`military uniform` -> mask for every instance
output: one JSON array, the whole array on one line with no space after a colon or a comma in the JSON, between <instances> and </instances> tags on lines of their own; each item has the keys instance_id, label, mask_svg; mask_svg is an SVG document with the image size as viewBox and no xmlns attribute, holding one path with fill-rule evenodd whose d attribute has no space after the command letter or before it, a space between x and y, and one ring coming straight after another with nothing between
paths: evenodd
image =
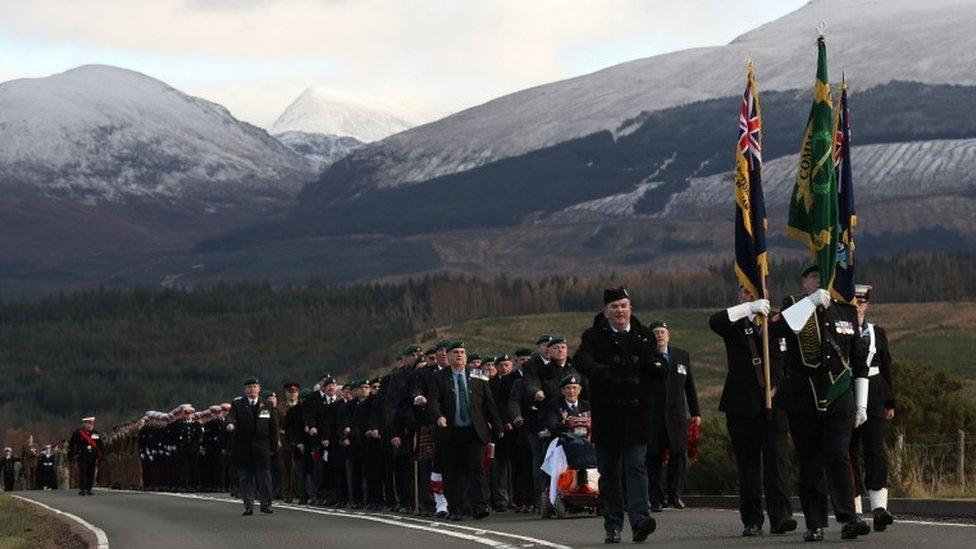
<instances>
[{"instance_id":1,"label":"military uniform","mask_svg":"<svg viewBox=\"0 0 976 549\"><path fill-rule=\"evenodd\" d=\"M46 489L55 490L58 488L57 483L56 457L49 447L38 456L37 488L42 490Z\"/></svg>"},{"instance_id":2,"label":"military uniform","mask_svg":"<svg viewBox=\"0 0 976 549\"><path fill-rule=\"evenodd\" d=\"M822 529L827 526L828 484L834 500L836 520L845 524L843 537L853 537L865 533L863 523L856 518L853 500L854 493L849 452L855 405L851 379L867 377L866 349L857 330L856 310L851 305L834 301L826 308L817 307L797 333L789 326L786 317L791 306L798 305L801 299L790 297L783 302L784 311L771 321L771 336L786 339L785 365L786 373L775 398L775 405L787 413L799 468L799 495L808 531L806 537L812 541L822 539Z\"/></svg>"},{"instance_id":3,"label":"military uniform","mask_svg":"<svg viewBox=\"0 0 976 549\"><path fill-rule=\"evenodd\" d=\"M232 461L237 470L239 478L239 489L245 508L245 514L251 514L252 510L254 490L256 486L262 512L270 512L272 501L270 471L272 457L278 446L278 434L276 416L276 411L259 398L251 401L247 396L235 398L227 418L227 423L234 426L232 433ZM259 383L256 377L245 378L245 386Z\"/></svg>"},{"instance_id":4,"label":"military uniform","mask_svg":"<svg viewBox=\"0 0 976 549\"><path fill-rule=\"evenodd\" d=\"M850 452L855 485L856 503L860 503L861 497L866 491L874 520L873 525L876 531L883 531L894 519L887 510L887 464L884 447L886 411L895 409L895 398L892 379L892 362L885 330L881 326L865 321L859 327L861 337L868 351L867 355L869 384L867 406L867 421L853 431L850 447ZM858 284L856 288L856 299L869 301L871 286ZM863 451L863 476L860 457Z\"/></svg>"},{"instance_id":5,"label":"military uniform","mask_svg":"<svg viewBox=\"0 0 976 549\"><path fill-rule=\"evenodd\" d=\"M761 326L746 315L731 321L729 310L721 310L711 316L709 322L711 330L723 338L727 357L727 371L718 410L726 414L726 421L739 474L740 516L744 527L760 530L750 531L749 535L760 533L764 522L762 503L763 490L772 533L781 533L795 529L788 489L788 427L785 411L776 408L767 414L765 408L765 376L763 370ZM771 343L770 384L775 388L783 377L782 354L778 340Z\"/></svg>"},{"instance_id":6,"label":"military uniform","mask_svg":"<svg viewBox=\"0 0 976 549\"><path fill-rule=\"evenodd\" d=\"M97 464L104 452L104 444L98 432L94 428L90 429L83 427L74 432L69 442L68 456L70 460L78 464L79 476L79 495L93 495L92 489L95 478ZM89 420L94 421L94 418L85 418Z\"/></svg>"}]
</instances>

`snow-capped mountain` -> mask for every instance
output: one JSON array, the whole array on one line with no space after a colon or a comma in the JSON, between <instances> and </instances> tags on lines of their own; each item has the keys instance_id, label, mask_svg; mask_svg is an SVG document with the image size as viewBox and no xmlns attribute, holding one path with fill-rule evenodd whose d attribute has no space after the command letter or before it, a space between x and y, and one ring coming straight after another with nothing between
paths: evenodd
<instances>
[{"instance_id":1,"label":"snow-capped mountain","mask_svg":"<svg viewBox=\"0 0 976 549\"><path fill-rule=\"evenodd\" d=\"M298 131L288 131L275 136L284 144L313 163L316 169L320 171L348 154L364 143L352 137L331 135Z\"/></svg>"},{"instance_id":2,"label":"snow-capped mountain","mask_svg":"<svg viewBox=\"0 0 976 549\"><path fill-rule=\"evenodd\" d=\"M268 212L285 207L314 173L309 162L263 130L235 119L223 106L184 94L160 81L134 71L108 66L86 65L50 77L8 81L0 85L0 187L7 198L21 205L5 216L1 232L33 252L55 254L64 245L67 253L99 249L98 239L111 233L113 243L122 239L137 246L147 235L169 244L258 220ZM106 230L99 237L90 233L99 227ZM38 239L47 240L51 247L45 250ZM72 242L85 242L72 251ZM73 215L57 215L70 210Z\"/></svg>"},{"instance_id":3,"label":"snow-capped mountain","mask_svg":"<svg viewBox=\"0 0 976 549\"><path fill-rule=\"evenodd\" d=\"M272 134L279 135L289 132L313 133L352 138L365 143L376 141L435 119L437 115L414 108L406 107L384 99L321 87L309 87L276 120L270 130Z\"/></svg>"},{"instance_id":4,"label":"snow-capped mountain","mask_svg":"<svg viewBox=\"0 0 976 549\"><path fill-rule=\"evenodd\" d=\"M394 187L456 173L602 130L618 131L622 123L644 111L652 112L703 100L742 94L746 60L751 55L756 65L758 84L762 90L810 89L813 82L814 45L818 21L828 20L828 53L835 82L845 70L853 92L895 80L921 81L931 84L976 84L976 32L976 3L966 0L814 0L794 12L748 32L724 46L695 48L623 63L597 72L513 93L359 149L345 159L337 182L326 173L321 182L325 193L335 196L350 196L369 188Z\"/></svg>"}]
</instances>

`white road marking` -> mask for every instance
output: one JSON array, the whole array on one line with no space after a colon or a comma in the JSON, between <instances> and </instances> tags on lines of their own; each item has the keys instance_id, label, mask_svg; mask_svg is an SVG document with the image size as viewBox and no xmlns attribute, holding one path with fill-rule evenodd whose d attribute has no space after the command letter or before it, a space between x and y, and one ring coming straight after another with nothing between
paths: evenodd
<instances>
[{"instance_id":1,"label":"white road marking","mask_svg":"<svg viewBox=\"0 0 976 549\"><path fill-rule=\"evenodd\" d=\"M445 535L501 549L511 549L515 547L529 547L534 545L556 549L572 549L568 546L528 536L499 531L431 521L387 514L322 509L290 504L276 504L275 507L290 510L343 518L353 518ZM237 504L241 504L240 500L231 498L179 493L159 492L148 492L129 490L109 490L103 489L99 491L178 497L183 498ZM515 539L529 544L514 545L485 537L485 535Z\"/></svg>"},{"instance_id":2,"label":"white road marking","mask_svg":"<svg viewBox=\"0 0 976 549\"><path fill-rule=\"evenodd\" d=\"M110 549L108 538L103 530L75 515L52 507L48 505L20 495L10 494L11 496L27 503L41 507L49 511L67 518L74 521L93 533L96 539L96 549Z\"/></svg>"}]
</instances>

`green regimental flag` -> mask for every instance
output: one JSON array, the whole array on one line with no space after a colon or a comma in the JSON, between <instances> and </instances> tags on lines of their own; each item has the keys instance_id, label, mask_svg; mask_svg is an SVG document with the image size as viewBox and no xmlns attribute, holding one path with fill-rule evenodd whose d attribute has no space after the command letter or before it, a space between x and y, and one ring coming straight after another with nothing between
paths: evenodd
<instances>
[{"instance_id":1,"label":"green regimental flag","mask_svg":"<svg viewBox=\"0 0 976 549\"><path fill-rule=\"evenodd\" d=\"M836 246L838 235L838 201L836 175L833 159L835 129L830 88L827 74L826 51L823 35L818 38L818 56L817 71L812 104L802 143L795 185L789 207L787 235L808 247L812 254L814 263L818 265L821 279L821 288L829 288L834 277L836 260Z\"/></svg>"}]
</instances>

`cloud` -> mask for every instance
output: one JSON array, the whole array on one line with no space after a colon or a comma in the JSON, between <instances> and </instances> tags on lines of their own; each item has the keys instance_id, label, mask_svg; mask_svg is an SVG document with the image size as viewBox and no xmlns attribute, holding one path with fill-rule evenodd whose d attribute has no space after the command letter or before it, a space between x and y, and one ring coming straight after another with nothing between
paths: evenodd
<instances>
[{"instance_id":1,"label":"cloud","mask_svg":"<svg viewBox=\"0 0 976 549\"><path fill-rule=\"evenodd\" d=\"M716 45L801 3L767 0L743 4L717 0L697 0L679 3L653 0L497 0L470 2L451 0L151 0L33 0L29 2L1 2L0 34L15 38L83 49L123 51L130 55L169 56L179 60L170 74L151 74L176 85L181 79L179 66L194 58L203 64L241 66L242 75L197 82L197 89L218 90L224 85L236 86L217 95L244 97L251 88L251 104L261 95L267 102L268 78L276 78L283 93L302 80L295 94L308 85L323 85L389 97L446 112L479 103L504 93L593 70L630 59L692 46ZM270 112L250 118L260 124L269 124ZM246 110L260 111L256 104Z\"/></svg>"}]
</instances>

